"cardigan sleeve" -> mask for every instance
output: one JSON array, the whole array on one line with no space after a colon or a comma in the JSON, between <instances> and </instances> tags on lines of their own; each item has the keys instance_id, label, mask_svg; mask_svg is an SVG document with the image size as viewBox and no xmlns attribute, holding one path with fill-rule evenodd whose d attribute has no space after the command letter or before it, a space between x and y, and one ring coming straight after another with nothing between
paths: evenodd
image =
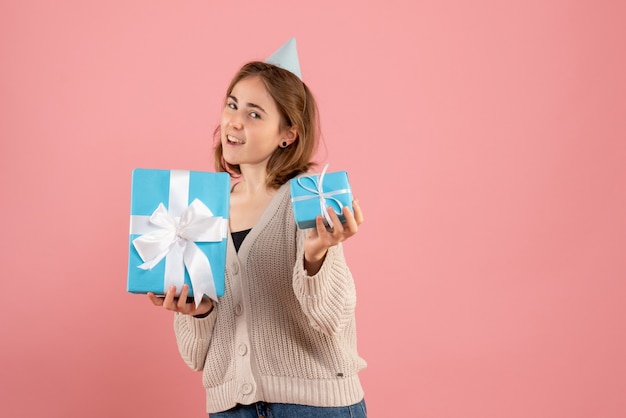
<instances>
[{"instance_id":1,"label":"cardigan sleeve","mask_svg":"<svg viewBox=\"0 0 626 418\"><path fill-rule=\"evenodd\" d=\"M193 316L179 313L175 313L174 320L174 329L177 343L180 354L187 365L194 370L199 371L203 369L211 338L213 328L215 324L217 307L205 318L194 318Z\"/></svg>"},{"instance_id":2,"label":"cardigan sleeve","mask_svg":"<svg viewBox=\"0 0 626 418\"><path fill-rule=\"evenodd\" d=\"M352 275L345 260L341 244L330 248L319 271L310 277L304 268L304 242L307 232L299 230L296 262L294 267L293 284L294 291L302 309L309 320L310 325L315 329L327 335L332 336L340 333L346 325L352 320L356 304L356 291Z\"/></svg>"}]
</instances>

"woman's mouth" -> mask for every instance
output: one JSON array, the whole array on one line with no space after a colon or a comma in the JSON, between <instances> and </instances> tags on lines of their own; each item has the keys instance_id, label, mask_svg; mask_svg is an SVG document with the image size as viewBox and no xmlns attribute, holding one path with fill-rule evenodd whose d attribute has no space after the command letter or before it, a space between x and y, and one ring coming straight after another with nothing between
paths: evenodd
<instances>
[{"instance_id":1,"label":"woman's mouth","mask_svg":"<svg viewBox=\"0 0 626 418\"><path fill-rule=\"evenodd\" d=\"M238 138L231 135L226 135L226 138L229 143L234 144L244 144L245 142L241 139Z\"/></svg>"}]
</instances>

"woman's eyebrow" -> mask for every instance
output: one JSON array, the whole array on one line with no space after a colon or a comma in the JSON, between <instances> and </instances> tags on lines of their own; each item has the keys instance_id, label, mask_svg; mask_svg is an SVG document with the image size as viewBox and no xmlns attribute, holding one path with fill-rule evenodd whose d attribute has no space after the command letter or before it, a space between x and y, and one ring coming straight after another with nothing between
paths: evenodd
<instances>
[{"instance_id":1,"label":"woman's eyebrow","mask_svg":"<svg viewBox=\"0 0 626 418\"><path fill-rule=\"evenodd\" d=\"M246 103L246 107L255 109L259 109L262 112L266 114L268 113L262 107L257 104L253 103ZM235 96L231 95L227 97L232 100L234 102L238 104L239 104L239 101Z\"/></svg>"},{"instance_id":2,"label":"woman's eyebrow","mask_svg":"<svg viewBox=\"0 0 626 418\"><path fill-rule=\"evenodd\" d=\"M260 106L256 104L252 103L248 103L245 105L249 108L252 108L260 110L262 112L267 114L267 112Z\"/></svg>"},{"instance_id":3,"label":"woman's eyebrow","mask_svg":"<svg viewBox=\"0 0 626 418\"><path fill-rule=\"evenodd\" d=\"M246 105L248 108L252 108L257 109L261 111L266 114L268 114L267 113L263 107L254 103L247 103ZM232 100L237 104L238 104L238 100L235 96L231 95L229 95L228 98Z\"/></svg>"}]
</instances>

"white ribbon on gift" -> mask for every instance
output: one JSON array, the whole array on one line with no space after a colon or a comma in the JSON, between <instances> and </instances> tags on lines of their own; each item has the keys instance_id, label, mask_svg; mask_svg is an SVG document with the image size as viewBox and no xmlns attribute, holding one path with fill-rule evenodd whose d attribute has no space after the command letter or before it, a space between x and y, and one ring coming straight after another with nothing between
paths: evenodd
<instances>
[{"instance_id":1,"label":"white ribbon on gift","mask_svg":"<svg viewBox=\"0 0 626 418\"><path fill-rule=\"evenodd\" d=\"M179 293L184 283L184 272L186 267L189 274L193 289L196 308L200 303L204 294L217 301L217 296L210 262L207 256L195 243L200 242L218 242L226 238L228 221L220 216L215 216L205 204L196 198L188 207L189 171L171 170L170 178L169 212L161 202L151 216L131 216L130 234L143 234L132 242L144 263L137 267L149 271L165 258L164 291L174 285Z\"/></svg>"},{"instance_id":2,"label":"white ribbon on gift","mask_svg":"<svg viewBox=\"0 0 626 418\"><path fill-rule=\"evenodd\" d=\"M333 228L333 223L328 212L326 200L329 199L337 203L339 207L339 212L335 211L339 216L343 207L342 202L333 196L337 195L350 193L350 189L341 189L328 192L324 192L323 185L324 177L329 165L327 163L319 176L319 180L314 176L303 176L298 178L297 181L298 185L303 189L313 194L314 195L300 196L293 197L291 200L293 202L317 198L319 199L321 215L330 228ZM309 187L303 184L303 180L307 180L307 179L313 182L314 188Z\"/></svg>"}]
</instances>

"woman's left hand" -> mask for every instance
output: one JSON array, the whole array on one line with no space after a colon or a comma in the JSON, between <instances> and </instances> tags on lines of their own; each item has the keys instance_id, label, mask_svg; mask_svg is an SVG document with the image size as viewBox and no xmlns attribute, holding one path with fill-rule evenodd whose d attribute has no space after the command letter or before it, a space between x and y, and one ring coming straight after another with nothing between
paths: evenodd
<instances>
[{"instance_id":1,"label":"woman's left hand","mask_svg":"<svg viewBox=\"0 0 626 418\"><path fill-rule=\"evenodd\" d=\"M338 216L333 208L328 208L328 212L333 223L333 229L328 229L325 225L321 215L316 218L316 227L311 229L306 239L304 248L305 258L304 262L308 275L314 275L320 269L326 254L329 248L343 242L357 233L359 225L363 223L363 215L357 199L354 199L352 203L354 213L347 207L343 207L342 212L345 220L344 224L340 221Z\"/></svg>"}]
</instances>

